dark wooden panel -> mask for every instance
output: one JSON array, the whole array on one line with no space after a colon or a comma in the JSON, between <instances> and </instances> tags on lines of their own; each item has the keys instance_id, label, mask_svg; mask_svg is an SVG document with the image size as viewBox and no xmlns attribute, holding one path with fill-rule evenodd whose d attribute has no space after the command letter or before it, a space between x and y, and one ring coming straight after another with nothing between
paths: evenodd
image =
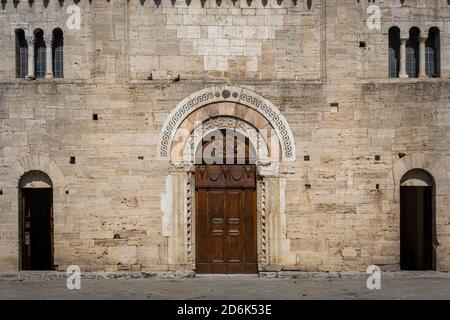
<instances>
[{"instance_id":1,"label":"dark wooden panel","mask_svg":"<svg viewBox=\"0 0 450 320\"><path fill-rule=\"evenodd\" d=\"M196 258L198 263L209 263L208 244L208 233L209 229L208 224L208 209L209 197L208 195L209 191L205 190L197 190L196 193L196 228Z\"/></svg>"},{"instance_id":2,"label":"dark wooden panel","mask_svg":"<svg viewBox=\"0 0 450 320\"><path fill-rule=\"evenodd\" d=\"M226 259L228 263L242 263L244 252L244 246L242 234L241 229L242 228L241 221L241 215L246 213L242 209L241 205L242 199L241 200L242 190L233 190L227 192L227 238Z\"/></svg>"},{"instance_id":3,"label":"dark wooden panel","mask_svg":"<svg viewBox=\"0 0 450 320\"><path fill-rule=\"evenodd\" d=\"M217 190L209 191L208 221L209 235L207 240L209 245L209 256L210 262L215 263L224 263L225 259L226 239L225 214L224 210L226 195L225 191ZM222 221L222 223L217 223L218 221ZM213 221L217 221L214 224Z\"/></svg>"},{"instance_id":4,"label":"dark wooden panel","mask_svg":"<svg viewBox=\"0 0 450 320\"><path fill-rule=\"evenodd\" d=\"M244 242L246 245L244 249L245 259L245 264L254 264L257 269L256 263L257 259L257 232L256 227L257 223L256 210L256 192L253 190L244 190L243 193L244 212L253 214L246 214L244 217L244 223L245 229L244 238Z\"/></svg>"}]
</instances>

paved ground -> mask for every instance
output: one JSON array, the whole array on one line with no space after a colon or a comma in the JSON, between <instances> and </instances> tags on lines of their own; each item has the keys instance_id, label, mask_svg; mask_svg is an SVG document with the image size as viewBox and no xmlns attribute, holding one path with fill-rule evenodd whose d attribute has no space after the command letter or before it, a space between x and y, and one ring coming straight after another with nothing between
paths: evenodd
<instances>
[{"instance_id":1,"label":"paved ground","mask_svg":"<svg viewBox=\"0 0 450 320\"><path fill-rule=\"evenodd\" d=\"M67 290L66 280L0 280L0 299L206 299L234 299L238 300L249 299L254 300L277 299L289 300L296 299L412 299L450 299L450 277L423 276L419 277L392 277L383 278L381 282L381 290L367 290L366 277L360 277L348 279L336 278L302 279L283 279L261 278L246 276L214 277L202 277L179 279L105 279L99 280L81 279L81 290Z\"/></svg>"}]
</instances>

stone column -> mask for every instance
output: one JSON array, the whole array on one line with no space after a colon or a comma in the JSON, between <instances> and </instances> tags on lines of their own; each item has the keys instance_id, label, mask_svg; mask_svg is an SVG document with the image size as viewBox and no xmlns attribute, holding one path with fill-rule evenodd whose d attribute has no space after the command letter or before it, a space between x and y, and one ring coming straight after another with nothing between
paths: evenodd
<instances>
[{"instance_id":1,"label":"stone column","mask_svg":"<svg viewBox=\"0 0 450 320\"><path fill-rule=\"evenodd\" d=\"M407 38L403 38L401 39L400 56L400 67L399 78L407 78L409 77L407 73L406 72L406 46Z\"/></svg>"},{"instance_id":2,"label":"stone column","mask_svg":"<svg viewBox=\"0 0 450 320\"><path fill-rule=\"evenodd\" d=\"M53 40L52 36L48 36L45 40L46 50L46 70L45 79L53 79L54 75L53 74L53 65L52 52L53 54L52 45Z\"/></svg>"},{"instance_id":3,"label":"stone column","mask_svg":"<svg viewBox=\"0 0 450 320\"><path fill-rule=\"evenodd\" d=\"M34 52L35 40L34 35L30 36L27 36L26 38L28 45L28 74L26 77L27 80L34 80L35 78L35 73L34 56Z\"/></svg>"},{"instance_id":4,"label":"stone column","mask_svg":"<svg viewBox=\"0 0 450 320\"><path fill-rule=\"evenodd\" d=\"M427 38L421 36L420 39L420 60L419 73L419 77L420 79L424 79L427 78L425 64L426 66L425 47Z\"/></svg>"}]
</instances>

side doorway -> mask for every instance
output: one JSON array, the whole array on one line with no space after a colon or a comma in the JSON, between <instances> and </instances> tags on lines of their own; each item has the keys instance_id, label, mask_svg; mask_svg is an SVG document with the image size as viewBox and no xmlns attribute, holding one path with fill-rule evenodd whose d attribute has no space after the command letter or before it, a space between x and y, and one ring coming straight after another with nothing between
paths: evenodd
<instances>
[{"instance_id":1,"label":"side doorway","mask_svg":"<svg viewBox=\"0 0 450 320\"><path fill-rule=\"evenodd\" d=\"M54 270L53 247L53 190L50 178L45 173L37 171L32 171L23 176L20 182L19 194L20 208L19 217L20 251L21 255L20 264L21 270Z\"/></svg>"},{"instance_id":2,"label":"side doorway","mask_svg":"<svg viewBox=\"0 0 450 320\"><path fill-rule=\"evenodd\" d=\"M433 210L434 188L433 178L426 172L422 170L416 169L409 172L403 177L400 192L400 264L402 270L435 270L435 260L434 239L435 235Z\"/></svg>"}]
</instances>

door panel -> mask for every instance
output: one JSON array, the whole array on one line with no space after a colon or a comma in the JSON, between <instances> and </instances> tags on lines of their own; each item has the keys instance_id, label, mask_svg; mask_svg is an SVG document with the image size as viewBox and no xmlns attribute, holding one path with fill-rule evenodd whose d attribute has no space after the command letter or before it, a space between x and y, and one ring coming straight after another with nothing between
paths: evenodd
<instances>
[{"instance_id":1,"label":"door panel","mask_svg":"<svg viewBox=\"0 0 450 320\"><path fill-rule=\"evenodd\" d=\"M234 190L232 191L227 191L227 206L226 210L227 216L227 242L226 259L228 263L242 263L243 257L243 249L242 244L243 244L241 232L241 216L242 212L241 203L241 190Z\"/></svg>"},{"instance_id":2,"label":"door panel","mask_svg":"<svg viewBox=\"0 0 450 320\"><path fill-rule=\"evenodd\" d=\"M246 227L244 235L244 242L246 245L244 249L245 251L245 258L246 268L251 270L250 272L256 272L257 266L255 263L257 260L257 232L256 227L257 223L256 216L256 192L253 190L245 190L243 194L244 198L243 197L244 211L247 212L254 212L255 214L243 216L244 224Z\"/></svg>"},{"instance_id":3,"label":"door panel","mask_svg":"<svg viewBox=\"0 0 450 320\"><path fill-rule=\"evenodd\" d=\"M208 216L207 221L209 222L209 226L208 226L211 231L209 239L207 239L209 247L209 256L210 260L214 263L225 263L224 251L226 246L225 232L224 209L225 199L226 193L223 191L219 191L215 190L209 192L210 204L208 208Z\"/></svg>"}]
</instances>

